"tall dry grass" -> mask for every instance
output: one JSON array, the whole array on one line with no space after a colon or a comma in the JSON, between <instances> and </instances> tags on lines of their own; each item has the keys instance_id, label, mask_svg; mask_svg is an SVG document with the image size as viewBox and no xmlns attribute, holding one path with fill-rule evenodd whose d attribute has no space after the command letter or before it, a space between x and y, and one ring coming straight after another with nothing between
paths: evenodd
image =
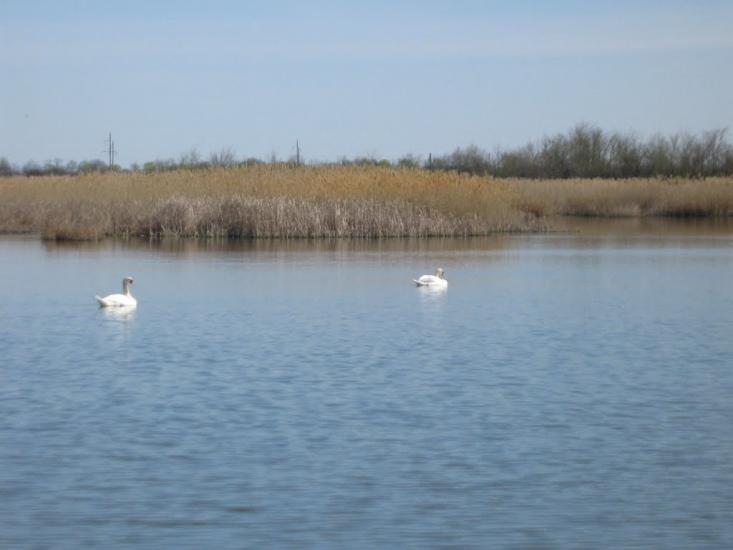
<instances>
[{"instance_id":1,"label":"tall dry grass","mask_svg":"<svg viewBox=\"0 0 733 550\"><path fill-rule=\"evenodd\" d=\"M97 239L110 236L133 237L323 237L466 236L503 232L536 231L546 228L548 218L557 215L616 216L668 215L732 216L733 212L733 179L683 180L575 180L569 181L505 180L423 170L356 166L290 168L285 166L265 165L246 167L155 173L115 173L52 177L13 177L0 180L0 232L37 232L49 239Z\"/></svg>"},{"instance_id":2,"label":"tall dry grass","mask_svg":"<svg viewBox=\"0 0 733 550\"><path fill-rule=\"evenodd\" d=\"M672 217L733 217L733 178L714 178L700 179L674 178L670 179L634 179L614 180L592 179L548 180L514 180L512 205L525 212L531 212L538 216L635 217L659 216Z\"/></svg>"},{"instance_id":3,"label":"tall dry grass","mask_svg":"<svg viewBox=\"0 0 733 550\"><path fill-rule=\"evenodd\" d=\"M75 176L32 178L15 177L0 181L0 232L38 232L48 239L96 239L109 236L283 237L381 237L404 236L462 236L515 231L531 231L541 228L535 217L512 207L503 182L449 173L369 167L310 167L294 168L268 165L203 171L180 171L148 174L138 173L113 173Z\"/></svg>"}]
</instances>

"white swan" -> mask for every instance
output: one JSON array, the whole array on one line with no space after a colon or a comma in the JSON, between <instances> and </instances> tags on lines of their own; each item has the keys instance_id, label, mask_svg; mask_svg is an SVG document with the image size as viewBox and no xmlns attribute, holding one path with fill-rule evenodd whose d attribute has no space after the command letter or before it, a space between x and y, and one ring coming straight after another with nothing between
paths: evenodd
<instances>
[{"instance_id":1,"label":"white swan","mask_svg":"<svg viewBox=\"0 0 733 550\"><path fill-rule=\"evenodd\" d=\"M133 282L133 278L128 276L124 278L122 282L123 288L123 294L111 294L103 298L96 296L95 297L101 308L102 307L134 307L137 305L137 301L130 293L129 287Z\"/></svg>"},{"instance_id":2,"label":"white swan","mask_svg":"<svg viewBox=\"0 0 733 550\"><path fill-rule=\"evenodd\" d=\"M439 267L436 271L436 275L423 275L417 279L413 279L417 286L447 287L448 282L445 278L443 269Z\"/></svg>"}]
</instances>

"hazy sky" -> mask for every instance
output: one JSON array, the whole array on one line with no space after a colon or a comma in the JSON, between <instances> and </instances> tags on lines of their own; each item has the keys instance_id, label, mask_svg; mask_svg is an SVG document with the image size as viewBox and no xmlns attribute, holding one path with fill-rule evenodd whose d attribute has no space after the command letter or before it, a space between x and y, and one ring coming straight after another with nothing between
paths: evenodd
<instances>
[{"instance_id":1,"label":"hazy sky","mask_svg":"<svg viewBox=\"0 0 733 550\"><path fill-rule=\"evenodd\" d=\"M297 1L50 1L0 0L0 155L19 165L28 160L101 158L107 131L112 131L121 165L174 156L195 148L204 156L228 146L241 156L289 158L299 138L304 157L315 160L367 154L390 158L406 154L442 153L473 143L487 149L515 146L585 121L610 130L635 131L641 136L733 126L733 2L727 1L451 1L380 1L349 2Z\"/></svg>"}]
</instances>

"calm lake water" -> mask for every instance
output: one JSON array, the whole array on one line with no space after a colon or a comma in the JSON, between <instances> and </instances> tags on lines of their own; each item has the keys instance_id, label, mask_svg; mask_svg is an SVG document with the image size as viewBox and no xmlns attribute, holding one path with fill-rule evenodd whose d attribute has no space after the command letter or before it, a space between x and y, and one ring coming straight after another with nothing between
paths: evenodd
<instances>
[{"instance_id":1,"label":"calm lake water","mask_svg":"<svg viewBox=\"0 0 733 550\"><path fill-rule=\"evenodd\" d=\"M120 243L54 245L31 238L0 237L0 548L516 548L733 548L733 225L620 223L587 227L584 233L449 240ZM97 309L93 295L117 292L123 275L134 275L139 308L131 313ZM444 293L414 288L411 278L444 266L450 285Z\"/></svg>"}]
</instances>

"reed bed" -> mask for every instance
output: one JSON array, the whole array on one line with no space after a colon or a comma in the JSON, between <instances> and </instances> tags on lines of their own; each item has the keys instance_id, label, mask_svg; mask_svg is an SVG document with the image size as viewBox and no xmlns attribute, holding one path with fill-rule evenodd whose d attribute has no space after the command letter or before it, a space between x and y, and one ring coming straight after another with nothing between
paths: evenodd
<instances>
[{"instance_id":1,"label":"reed bed","mask_svg":"<svg viewBox=\"0 0 733 550\"><path fill-rule=\"evenodd\" d=\"M525 212L531 212L540 217L565 216L608 217L710 217L721 218L733 216L733 178L727 177L700 179L678 178L666 179L631 179L617 180L595 179L545 180L515 180L513 205Z\"/></svg>"},{"instance_id":2,"label":"reed bed","mask_svg":"<svg viewBox=\"0 0 733 550\"><path fill-rule=\"evenodd\" d=\"M542 229L536 217L511 207L502 182L451 173L359 167L319 167L256 166L202 171L178 171L152 174L134 173L115 173L57 177L11 178L0 182L0 232L37 232L49 239L96 239L112 236L161 237L165 236L246 238L257 237L330 237L463 236Z\"/></svg>"},{"instance_id":3,"label":"reed bed","mask_svg":"<svg viewBox=\"0 0 733 550\"><path fill-rule=\"evenodd\" d=\"M36 232L49 239L98 239L108 237L209 237L216 238L411 237L483 235L500 232L533 232L547 229L553 215L612 216L733 216L733 178L712 178L705 180L515 180L463 175L452 172L356 166L298 167L264 165L196 171L181 170L161 173L114 173L51 177L11 177L0 180L0 232Z\"/></svg>"}]
</instances>

